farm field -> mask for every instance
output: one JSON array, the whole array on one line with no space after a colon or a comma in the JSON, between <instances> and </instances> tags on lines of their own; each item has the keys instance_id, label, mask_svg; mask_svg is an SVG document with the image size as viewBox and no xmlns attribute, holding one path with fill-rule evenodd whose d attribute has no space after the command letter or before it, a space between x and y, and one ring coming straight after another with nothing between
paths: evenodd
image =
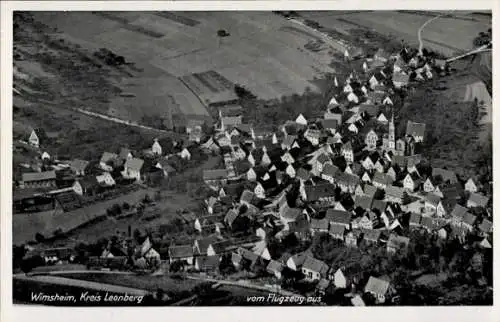
<instances>
[{"instance_id":1,"label":"farm field","mask_svg":"<svg viewBox=\"0 0 500 322\"><path fill-rule=\"evenodd\" d=\"M427 21L436 15L435 13L431 14L387 11L369 11L365 12L346 12L342 13L336 12L312 13L305 12L301 13L303 17L317 22L321 25L328 28L335 28L340 25L340 32L362 28L373 29L382 34L391 35L413 45L418 45L417 30ZM426 26L422 33L422 37L424 46L448 56L450 56L459 51L468 50L472 48L472 42L479 32L484 31L491 27L491 20L479 19L472 16L469 19L467 13L461 14L457 12L457 18L439 18L433 21Z\"/></svg>"},{"instance_id":2,"label":"farm field","mask_svg":"<svg viewBox=\"0 0 500 322\"><path fill-rule=\"evenodd\" d=\"M104 47L124 57L142 71L133 77L139 80L144 79L154 79L158 84L158 92L172 95L184 114L207 115L204 109L204 104L232 97L227 92L223 94L219 92L206 94L208 88L221 85L216 80L210 79L203 90L205 94L195 93L178 79L190 75L217 72L231 83L245 86L260 98L270 99L305 91L306 87L316 89L311 80L333 70L328 65L332 58L333 48L313 53L302 48L305 44L318 38L304 27L269 12L143 12L139 13L121 12L106 12L94 13L90 12L62 13L35 12L34 18L79 41L81 45L96 48ZM137 99L151 94L140 87L128 87L122 91L134 93ZM112 103L112 111L118 115L117 107L123 105L125 98L121 97ZM131 105L135 105L132 99L125 109L124 116L134 117L135 111L127 112ZM227 30L229 36L218 39L216 32L221 29ZM157 104L147 103L145 109L162 109ZM158 93L155 99L161 100L163 96Z\"/></svg>"}]
</instances>

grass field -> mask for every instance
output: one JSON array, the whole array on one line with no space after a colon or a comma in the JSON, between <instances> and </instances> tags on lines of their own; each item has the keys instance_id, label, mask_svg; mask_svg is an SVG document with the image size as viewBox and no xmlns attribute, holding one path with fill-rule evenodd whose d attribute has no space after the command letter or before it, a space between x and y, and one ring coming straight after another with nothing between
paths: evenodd
<instances>
[{"instance_id":1,"label":"grass field","mask_svg":"<svg viewBox=\"0 0 500 322\"><path fill-rule=\"evenodd\" d=\"M300 14L305 18L313 20L325 27L334 29L339 28L340 32L347 32L351 29L365 28L369 29L373 29L379 33L387 35L391 35L408 43L414 45L418 45L417 30L428 20L436 15L423 12L412 13L406 12L382 11L368 11L366 12L326 12L322 13L314 12L305 12ZM472 42L479 32L485 31L491 27L491 20L474 18L468 13L461 14L457 12L457 18L438 18L427 25L423 31L422 35L424 46L448 56L453 54L458 51L468 50L472 48ZM469 19L464 19L465 15Z\"/></svg>"},{"instance_id":2,"label":"grass field","mask_svg":"<svg viewBox=\"0 0 500 322\"><path fill-rule=\"evenodd\" d=\"M261 98L268 99L296 93L302 93L307 86L315 90L315 85L310 82L313 78L331 70L328 66L332 54L328 51L313 53L303 49L304 44L319 37L310 33L301 26L268 12L143 12L139 13L119 12L92 13L88 12L60 12L56 13L38 12L33 14L36 19L78 40L83 45L96 48L105 47L135 63L143 72L135 76L139 79L157 77L158 86L165 88L175 87L170 94L177 100L176 95L185 97L184 101L178 101L183 113L205 114L202 102L209 101L226 99L228 95L212 94L210 99L199 93L201 101L193 99L194 94L183 84L177 84L167 76L181 77L198 73L217 72L230 82L244 85ZM219 40L216 35L218 29L226 29L230 36ZM127 90L141 96L141 87ZM213 79L208 82L213 86L217 87L219 83ZM119 106L123 103L121 99L114 104Z\"/></svg>"}]
</instances>

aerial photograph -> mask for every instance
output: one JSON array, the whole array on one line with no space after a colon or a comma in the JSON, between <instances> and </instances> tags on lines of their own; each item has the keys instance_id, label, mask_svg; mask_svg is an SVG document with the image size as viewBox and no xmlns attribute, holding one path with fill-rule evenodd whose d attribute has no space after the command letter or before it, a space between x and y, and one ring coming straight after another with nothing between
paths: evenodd
<instances>
[{"instance_id":1,"label":"aerial photograph","mask_svg":"<svg viewBox=\"0 0 500 322\"><path fill-rule=\"evenodd\" d=\"M492 21L492 11L367 10L347 11L13 11L12 161L12 296L14 305L75 306L476 306L493 306Z\"/></svg>"}]
</instances>

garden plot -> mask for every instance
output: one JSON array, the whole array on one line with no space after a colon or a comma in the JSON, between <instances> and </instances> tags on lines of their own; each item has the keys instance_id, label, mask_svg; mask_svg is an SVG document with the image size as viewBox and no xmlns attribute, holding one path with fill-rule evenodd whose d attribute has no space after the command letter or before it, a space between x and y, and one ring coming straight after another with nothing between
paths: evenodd
<instances>
[{"instance_id":1,"label":"garden plot","mask_svg":"<svg viewBox=\"0 0 500 322\"><path fill-rule=\"evenodd\" d=\"M191 75L186 75L180 78L202 101L208 104L219 102L223 102L238 99L234 91L234 84L218 73L212 70L207 72L190 74Z\"/></svg>"}]
</instances>

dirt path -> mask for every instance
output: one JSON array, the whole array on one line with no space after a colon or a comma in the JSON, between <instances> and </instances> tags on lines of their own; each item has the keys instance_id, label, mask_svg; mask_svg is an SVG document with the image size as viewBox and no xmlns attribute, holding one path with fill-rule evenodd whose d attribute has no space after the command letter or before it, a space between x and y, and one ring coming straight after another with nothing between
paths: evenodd
<instances>
[{"instance_id":1,"label":"dirt path","mask_svg":"<svg viewBox=\"0 0 500 322\"><path fill-rule=\"evenodd\" d=\"M428 20L418 29L417 34L418 39L419 43L419 53L422 54L423 47L422 34L423 29L430 23L435 20L439 18L444 15L438 15Z\"/></svg>"}]
</instances>

